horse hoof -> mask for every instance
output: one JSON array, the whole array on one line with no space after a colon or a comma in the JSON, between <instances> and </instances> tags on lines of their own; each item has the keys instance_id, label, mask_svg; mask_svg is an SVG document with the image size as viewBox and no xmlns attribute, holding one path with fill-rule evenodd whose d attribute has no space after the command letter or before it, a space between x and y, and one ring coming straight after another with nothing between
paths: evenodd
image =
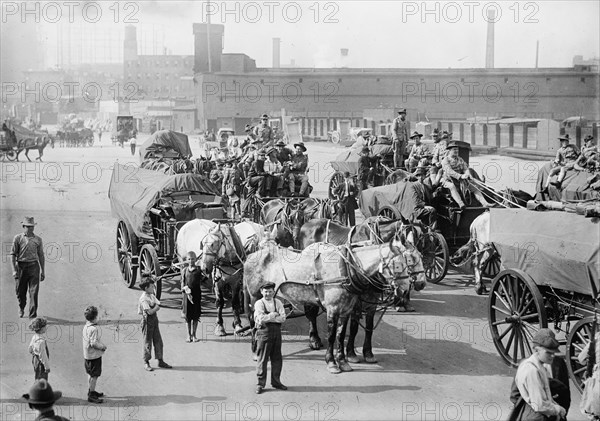
<instances>
[{"instance_id":1,"label":"horse hoof","mask_svg":"<svg viewBox=\"0 0 600 421\"><path fill-rule=\"evenodd\" d=\"M334 362L330 362L329 364L328 362L327 368L330 374L338 374L342 372Z\"/></svg>"},{"instance_id":2,"label":"horse hoof","mask_svg":"<svg viewBox=\"0 0 600 421\"><path fill-rule=\"evenodd\" d=\"M348 361L345 360L338 362L339 368L342 372L349 372L354 371L348 362Z\"/></svg>"},{"instance_id":3,"label":"horse hoof","mask_svg":"<svg viewBox=\"0 0 600 421\"><path fill-rule=\"evenodd\" d=\"M361 361L360 357L353 355L354 356L349 356L347 357L347 361L351 363L360 363Z\"/></svg>"},{"instance_id":4,"label":"horse hoof","mask_svg":"<svg viewBox=\"0 0 600 421\"><path fill-rule=\"evenodd\" d=\"M411 305L406 305L405 308L406 312L415 312L415 308Z\"/></svg>"},{"instance_id":5,"label":"horse hoof","mask_svg":"<svg viewBox=\"0 0 600 421\"><path fill-rule=\"evenodd\" d=\"M258 361L258 356L257 354L253 354L252 358L254 362Z\"/></svg>"},{"instance_id":6,"label":"horse hoof","mask_svg":"<svg viewBox=\"0 0 600 421\"><path fill-rule=\"evenodd\" d=\"M368 356L364 358L365 363L371 364L375 364L378 363L377 359L373 356Z\"/></svg>"},{"instance_id":7,"label":"horse hoof","mask_svg":"<svg viewBox=\"0 0 600 421\"><path fill-rule=\"evenodd\" d=\"M403 306L398 306L396 309L397 312L399 312L403 313L407 311L405 307Z\"/></svg>"},{"instance_id":8,"label":"horse hoof","mask_svg":"<svg viewBox=\"0 0 600 421\"><path fill-rule=\"evenodd\" d=\"M222 325L218 325L215 327L214 334L217 336L226 336L227 334L223 326Z\"/></svg>"},{"instance_id":9,"label":"horse hoof","mask_svg":"<svg viewBox=\"0 0 600 421\"><path fill-rule=\"evenodd\" d=\"M488 293L488 291L484 284L478 284L480 285L476 287L476 294L479 295L483 295Z\"/></svg>"},{"instance_id":10,"label":"horse hoof","mask_svg":"<svg viewBox=\"0 0 600 421\"><path fill-rule=\"evenodd\" d=\"M322 345L320 341L314 340L310 340L309 343L309 347L310 345L311 350L320 350L322 347Z\"/></svg>"}]
</instances>

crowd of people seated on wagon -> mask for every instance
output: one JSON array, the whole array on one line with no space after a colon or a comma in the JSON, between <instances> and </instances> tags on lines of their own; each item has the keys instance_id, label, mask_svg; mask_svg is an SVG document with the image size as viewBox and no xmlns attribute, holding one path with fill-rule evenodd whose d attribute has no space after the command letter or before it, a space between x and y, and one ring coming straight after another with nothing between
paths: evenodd
<instances>
[{"instance_id":1,"label":"crowd of people seated on wagon","mask_svg":"<svg viewBox=\"0 0 600 421\"><path fill-rule=\"evenodd\" d=\"M570 138L568 134L558 137L561 146L557 151L554 161L552 162L553 166L549 173L544 186L541 192L548 192L548 188L550 184L554 185L558 189L562 189L562 184L566 176L569 171L587 171L594 173L600 171L600 155L593 136L589 135L584 138L584 146L579 150L576 145L570 143Z\"/></svg>"}]
</instances>

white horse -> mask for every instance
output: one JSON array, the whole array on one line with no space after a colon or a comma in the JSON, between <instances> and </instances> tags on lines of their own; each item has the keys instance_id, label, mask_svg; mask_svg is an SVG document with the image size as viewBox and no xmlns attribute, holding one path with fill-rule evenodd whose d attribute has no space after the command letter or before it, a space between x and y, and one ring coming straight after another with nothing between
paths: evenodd
<instances>
[{"instance_id":1,"label":"white horse","mask_svg":"<svg viewBox=\"0 0 600 421\"><path fill-rule=\"evenodd\" d=\"M226 332L223 326L222 310L225 304L225 286L230 286L232 294L232 309L234 317L233 327L236 333L242 331L242 325L240 317L240 310L242 306L242 266L247 256L258 248L259 244L269 238L264 226L251 222L241 222L234 226L216 223L209 220L196 219L186 223L180 230L177 236L177 254L180 261L184 261L188 252L192 251L197 255L201 270L212 281L217 302L217 325L214 333L219 336L225 336Z\"/></svg>"},{"instance_id":2,"label":"white horse","mask_svg":"<svg viewBox=\"0 0 600 421\"><path fill-rule=\"evenodd\" d=\"M463 246L457 250L451 259L453 264L458 265L465 263L468 259L472 259L472 263L475 279L475 287L477 295L487 294L488 290L482 282L482 273L486 265L489 261L497 253L493 245L490 240L490 212L486 211L474 219L470 227L470 240Z\"/></svg>"}]
</instances>

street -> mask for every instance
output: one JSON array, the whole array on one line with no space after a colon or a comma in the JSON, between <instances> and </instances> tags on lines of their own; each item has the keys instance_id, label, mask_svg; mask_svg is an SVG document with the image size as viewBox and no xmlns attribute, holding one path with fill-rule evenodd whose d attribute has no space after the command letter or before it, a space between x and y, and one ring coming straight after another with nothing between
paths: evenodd
<instances>
[{"instance_id":1,"label":"street","mask_svg":"<svg viewBox=\"0 0 600 421\"><path fill-rule=\"evenodd\" d=\"M35 233L43 238L46 257L46 280L41 284L38 315L47 317L51 370L49 379L54 389L64 392L56 412L75 420L154 420L177 419L236 420L382 420L505 420L511 408L509 397L514 370L504 364L494 348L487 320L487 297L475 295L472 275L451 269L445 280L412 295L416 313L399 313L389 308L372 337L377 364L353 364L354 372L332 375L327 372L323 351L311 351L308 346L308 324L305 318L290 319L284 324L282 381L290 388L284 392L268 387L261 396L255 395L256 371L250 352L250 339L232 336L230 308L225 309L227 338L213 335L216 312L214 302L206 301L201 320L198 343L186 343L185 322L180 316L181 294L177 280L163 286L162 309L158 314L165 347L165 361L174 366L172 370L143 371L142 338L137 311L139 287L128 289L122 282L115 251L116 218L111 215L107 192L114 162L139 164L138 156L132 157L128 145L122 148L103 141L90 148L46 148L43 163L1 162L2 282L0 286L1 319L2 323L0 411L2 420L35 419L34 413L19 396L27 392L34 378L27 347L32 336L27 319L19 319L9 255L13 236L22 230L20 223L26 215L36 217ZM82 348L83 311L88 304L99 307L102 341L108 346L97 388L106 394L105 403L97 406L87 402L87 377L84 370ZM538 170L544 163L497 156L474 156L470 164L496 188L512 187L533 193ZM344 148L328 143L307 143L311 179L316 197L325 197L332 170L328 163ZM569 420L580 419L578 392L571 386L573 400ZM318 318L321 338L326 336L325 316ZM190 141L195 155L200 148L196 139ZM356 343L362 344L362 328ZM138 137L138 146L144 142L145 136Z\"/></svg>"}]
</instances>

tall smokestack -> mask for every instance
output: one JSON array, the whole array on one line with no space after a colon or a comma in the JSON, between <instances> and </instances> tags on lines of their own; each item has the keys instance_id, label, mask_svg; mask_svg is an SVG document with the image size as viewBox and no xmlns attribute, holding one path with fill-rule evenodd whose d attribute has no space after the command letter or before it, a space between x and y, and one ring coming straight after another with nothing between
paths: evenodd
<instances>
[{"instance_id":1,"label":"tall smokestack","mask_svg":"<svg viewBox=\"0 0 600 421\"><path fill-rule=\"evenodd\" d=\"M273 58L272 56L273 62L273 68L280 68L280 45L281 41L280 38L273 38Z\"/></svg>"},{"instance_id":2,"label":"tall smokestack","mask_svg":"<svg viewBox=\"0 0 600 421\"><path fill-rule=\"evenodd\" d=\"M490 69L494 68L494 30L495 14L495 10L491 9L487 9L487 16L488 24L487 33L486 56L486 68Z\"/></svg>"}]
</instances>

